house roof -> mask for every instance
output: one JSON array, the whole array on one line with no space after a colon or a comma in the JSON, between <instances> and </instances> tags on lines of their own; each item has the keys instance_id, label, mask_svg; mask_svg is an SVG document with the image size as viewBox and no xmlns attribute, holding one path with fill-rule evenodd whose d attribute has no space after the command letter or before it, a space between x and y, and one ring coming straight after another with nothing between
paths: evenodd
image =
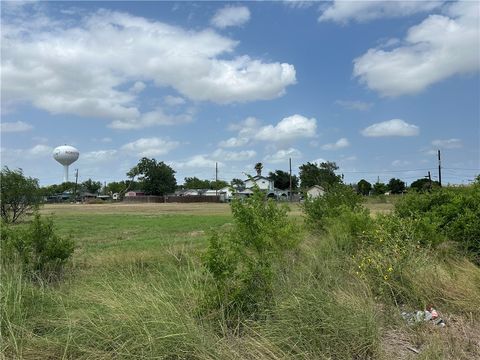
<instances>
[{"instance_id":1,"label":"house roof","mask_svg":"<svg viewBox=\"0 0 480 360\"><path fill-rule=\"evenodd\" d=\"M264 179L268 181L273 181L270 178L263 176L256 175L251 178L245 180L245 182L251 180L258 181L256 180Z\"/></svg>"}]
</instances>

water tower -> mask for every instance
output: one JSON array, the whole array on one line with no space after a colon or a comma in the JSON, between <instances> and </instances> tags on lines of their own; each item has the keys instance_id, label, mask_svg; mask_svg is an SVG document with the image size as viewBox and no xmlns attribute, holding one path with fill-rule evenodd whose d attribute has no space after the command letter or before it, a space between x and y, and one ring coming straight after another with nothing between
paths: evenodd
<instances>
[{"instance_id":1,"label":"water tower","mask_svg":"<svg viewBox=\"0 0 480 360\"><path fill-rule=\"evenodd\" d=\"M68 182L68 167L79 158L79 151L75 147L64 145L55 148L53 152L53 156L55 160L64 166L64 177L63 182Z\"/></svg>"}]
</instances>

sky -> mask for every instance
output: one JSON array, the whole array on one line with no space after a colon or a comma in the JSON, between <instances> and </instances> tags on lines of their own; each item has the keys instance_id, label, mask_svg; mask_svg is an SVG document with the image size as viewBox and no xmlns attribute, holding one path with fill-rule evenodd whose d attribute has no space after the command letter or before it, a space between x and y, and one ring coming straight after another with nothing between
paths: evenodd
<instances>
[{"instance_id":1,"label":"sky","mask_svg":"<svg viewBox=\"0 0 480 360\"><path fill-rule=\"evenodd\" d=\"M356 182L363 178L371 182L400 178L408 184L430 172L434 180L438 179L437 149L442 152L442 183L468 184L480 171L480 5L477 1L454 2L431 1L227 2L135 2L123 1L15 2L1 1L1 166L23 169L25 175L37 178L42 186L62 182L64 169L52 157L53 148L65 144L74 146L81 152L78 161L71 165L70 175L77 168L80 182L91 178L102 183L126 179L126 173L143 157L164 161L176 171L177 183L181 184L186 176L214 180L216 163L219 179L228 181L254 173L254 163L263 162L264 174L278 169L288 171L291 157L293 174L306 162L335 161L346 183Z\"/></svg>"}]
</instances>

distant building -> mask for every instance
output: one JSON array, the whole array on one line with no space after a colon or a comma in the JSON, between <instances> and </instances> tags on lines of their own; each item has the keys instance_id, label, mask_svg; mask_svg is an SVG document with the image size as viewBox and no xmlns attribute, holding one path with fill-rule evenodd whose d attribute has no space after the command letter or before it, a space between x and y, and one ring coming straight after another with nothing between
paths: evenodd
<instances>
[{"instance_id":1,"label":"distant building","mask_svg":"<svg viewBox=\"0 0 480 360\"><path fill-rule=\"evenodd\" d=\"M195 189L183 189L175 191L175 195L180 196L194 196L201 195L202 191L203 190Z\"/></svg>"},{"instance_id":2,"label":"distant building","mask_svg":"<svg viewBox=\"0 0 480 360\"><path fill-rule=\"evenodd\" d=\"M246 189L250 189L254 188L255 184L259 187L260 190L262 190L273 193L275 189L274 188L274 181L266 177L259 175L257 175L244 181Z\"/></svg>"},{"instance_id":3,"label":"distant building","mask_svg":"<svg viewBox=\"0 0 480 360\"><path fill-rule=\"evenodd\" d=\"M145 192L143 191L137 190L133 190L128 192L125 194L125 197L130 197L145 196Z\"/></svg>"},{"instance_id":4,"label":"distant building","mask_svg":"<svg viewBox=\"0 0 480 360\"><path fill-rule=\"evenodd\" d=\"M325 194L325 190L322 186L316 185L314 185L307 190L307 196L311 197L312 198L316 198L324 195Z\"/></svg>"}]
</instances>

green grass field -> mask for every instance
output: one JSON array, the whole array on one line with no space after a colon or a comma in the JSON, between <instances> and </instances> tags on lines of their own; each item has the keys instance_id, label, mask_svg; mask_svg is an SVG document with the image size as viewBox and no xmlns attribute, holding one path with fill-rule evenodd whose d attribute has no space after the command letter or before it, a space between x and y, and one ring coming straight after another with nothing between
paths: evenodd
<instances>
[{"instance_id":1,"label":"green grass field","mask_svg":"<svg viewBox=\"0 0 480 360\"><path fill-rule=\"evenodd\" d=\"M200 262L211 230L231 227L232 217L228 204L164 204L124 205L106 204L102 205L46 205L41 214L53 216L59 234L72 237L77 242L73 260L63 281L52 285L32 285L13 269L2 269L2 359L335 359L471 359L480 355L480 272L473 265L460 261L435 265L429 269L442 275L442 284L435 294L436 299L446 298L444 311L450 325L442 329L425 326L407 327L393 309L379 303L365 284L353 277L344 262L338 260L329 242L307 234L298 256L289 261L287 268L295 270L281 278L277 286L278 296L273 315L265 322L246 324L242 337L232 336L220 324L198 316L197 309L206 274ZM425 274L412 274L418 277L418 286L426 286L436 279ZM302 224L300 208L294 206L289 215ZM389 211L391 204L381 204L379 212ZM422 348L422 354L413 353L407 347ZM375 212L379 204L366 204Z\"/></svg>"}]
</instances>

